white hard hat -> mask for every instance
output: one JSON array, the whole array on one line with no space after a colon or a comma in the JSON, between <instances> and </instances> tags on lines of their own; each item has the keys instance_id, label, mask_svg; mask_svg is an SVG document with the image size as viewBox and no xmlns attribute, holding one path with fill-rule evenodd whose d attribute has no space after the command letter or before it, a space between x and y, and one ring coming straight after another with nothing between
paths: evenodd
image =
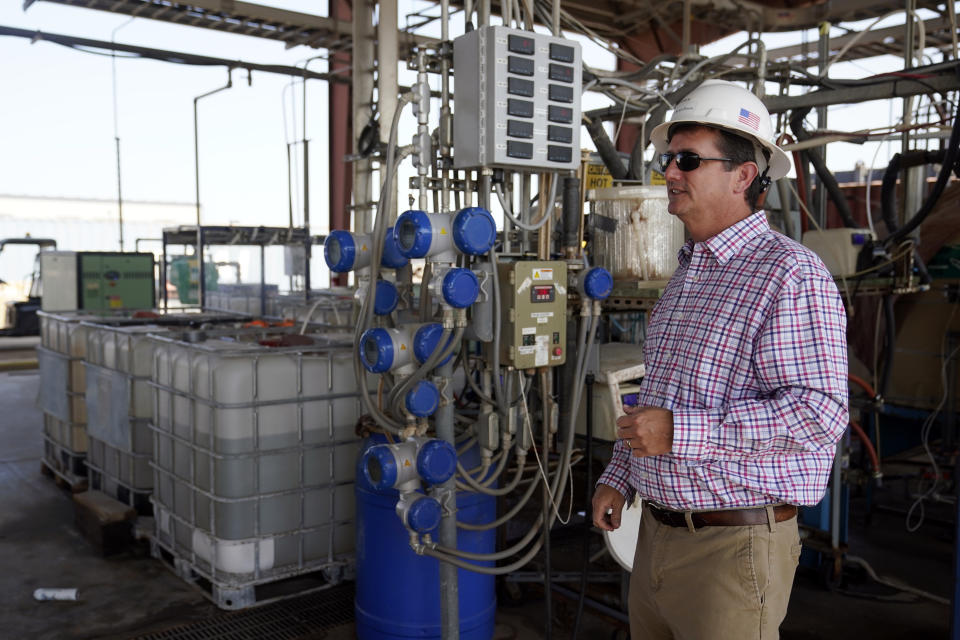
<instances>
[{"instance_id":1,"label":"white hard hat","mask_svg":"<svg viewBox=\"0 0 960 640\"><path fill-rule=\"evenodd\" d=\"M705 81L677 104L670 120L655 127L651 133L651 139L658 153L666 152L668 144L667 138L670 127L679 123L699 124L721 128L753 140L770 152L769 167L766 174L772 181L782 178L789 172L791 165L789 156L774 143L769 112L759 98L745 88L728 81L711 79ZM765 168L762 162L758 162L762 173Z\"/></svg>"}]
</instances>

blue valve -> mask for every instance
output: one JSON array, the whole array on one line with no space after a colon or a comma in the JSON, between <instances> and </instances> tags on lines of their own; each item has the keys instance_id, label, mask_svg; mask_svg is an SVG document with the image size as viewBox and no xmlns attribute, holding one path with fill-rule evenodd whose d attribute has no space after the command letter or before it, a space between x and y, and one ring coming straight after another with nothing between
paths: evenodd
<instances>
[{"instance_id":1,"label":"blue valve","mask_svg":"<svg viewBox=\"0 0 960 640\"><path fill-rule=\"evenodd\" d=\"M378 490L385 490L394 487L398 479L398 467L396 458L393 452L389 447L382 445L370 447L364 454L362 465L363 472L366 479L372 487Z\"/></svg>"},{"instance_id":2,"label":"blue valve","mask_svg":"<svg viewBox=\"0 0 960 640\"><path fill-rule=\"evenodd\" d=\"M399 294L397 288L393 283L383 280L378 280L376 284L374 306L374 314L381 316L388 315L396 309L399 301Z\"/></svg>"},{"instance_id":3,"label":"blue valve","mask_svg":"<svg viewBox=\"0 0 960 640\"><path fill-rule=\"evenodd\" d=\"M372 328L364 332L361 336L358 347L362 365L372 373L382 373L390 370L394 362L394 352L393 341L388 331L382 328Z\"/></svg>"},{"instance_id":4,"label":"blue valve","mask_svg":"<svg viewBox=\"0 0 960 640\"><path fill-rule=\"evenodd\" d=\"M464 268L450 268L443 277L442 286L442 297L449 306L456 308L466 308L473 304L479 295L479 282L476 276L471 270Z\"/></svg>"},{"instance_id":5,"label":"blue valve","mask_svg":"<svg viewBox=\"0 0 960 640\"><path fill-rule=\"evenodd\" d=\"M435 384L429 381L419 381L407 394L405 398L405 406L410 413L417 417L429 417L436 411L439 405L440 393Z\"/></svg>"},{"instance_id":6,"label":"blue valve","mask_svg":"<svg viewBox=\"0 0 960 640\"><path fill-rule=\"evenodd\" d=\"M381 265L388 268L399 269L409 264L409 259L402 254L397 245L394 233L394 227L389 227L386 231L383 253L381 260Z\"/></svg>"},{"instance_id":7,"label":"blue valve","mask_svg":"<svg viewBox=\"0 0 960 640\"><path fill-rule=\"evenodd\" d=\"M409 506L406 515L407 525L414 531L421 534L427 533L437 528L440 523L442 515L442 509L440 503L434 498L426 496L420 496Z\"/></svg>"},{"instance_id":8,"label":"blue valve","mask_svg":"<svg viewBox=\"0 0 960 640\"><path fill-rule=\"evenodd\" d=\"M417 210L409 210L399 216L394 227L394 240L400 254L408 258L421 258L427 255L433 243L433 231L430 218L425 212Z\"/></svg>"},{"instance_id":9,"label":"blue valve","mask_svg":"<svg viewBox=\"0 0 960 640\"><path fill-rule=\"evenodd\" d=\"M357 248L352 233L341 230L332 230L324 242L324 259L329 269L336 273L341 273L351 271L356 260Z\"/></svg>"},{"instance_id":10,"label":"blue valve","mask_svg":"<svg viewBox=\"0 0 960 640\"><path fill-rule=\"evenodd\" d=\"M444 348L448 347L454 336L450 335L444 347L439 347L439 342L443 333L443 326L439 323L429 323L419 328L414 336L413 345L414 355L421 364L425 362L434 353L437 348ZM449 362L453 356L452 353L436 365L439 367Z\"/></svg>"},{"instance_id":11,"label":"blue valve","mask_svg":"<svg viewBox=\"0 0 960 640\"><path fill-rule=\"evenodd\" d=\"M489 211L480 207L470 207L462 210L454 217L452 226L454 243L461 252L471 255L484 255L493 247L496 239L496 226L493 218Z\"/></svg>"},{"instance_id":12,"label":"blue valve","mask_svg":"<svg viewBox=\"0 0 960 640\"><path fill-rule=\"evenodd\" d=\"M580 281L581 285L581 293L587 297L594 300L603 300L610 296L613 286L613 278L609 271L602 267L592 267L583 274Z\"/></svg>"},{"instance_id":13,"label":"blue valve","mask_svg":"<svg viewBox=\"0 0 960 640\"><path fill-rule=\"evenodd\" d=\"M441 484L447 481L456 473L457 455L453 445L443 440L434 439L427 442L420 448L417 458L417 469L421 478L429 484Z\"/></svg>"}]
</instances>

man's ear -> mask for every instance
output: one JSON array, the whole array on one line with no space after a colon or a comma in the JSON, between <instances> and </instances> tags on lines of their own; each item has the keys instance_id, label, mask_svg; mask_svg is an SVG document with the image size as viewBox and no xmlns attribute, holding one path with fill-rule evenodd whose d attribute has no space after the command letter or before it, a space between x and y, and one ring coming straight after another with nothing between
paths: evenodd
<instances>
[{"instance_id":1,"label":"man's ear","mask_svg":"<svg viewBox=\"0 0 960 640\"><path fill-rule=\"evenodd\" d=\"M745 162L735 169L734 193L739 194L745 193L759 173L759 168L754 162Z\"/></svg>"}]
</instances>

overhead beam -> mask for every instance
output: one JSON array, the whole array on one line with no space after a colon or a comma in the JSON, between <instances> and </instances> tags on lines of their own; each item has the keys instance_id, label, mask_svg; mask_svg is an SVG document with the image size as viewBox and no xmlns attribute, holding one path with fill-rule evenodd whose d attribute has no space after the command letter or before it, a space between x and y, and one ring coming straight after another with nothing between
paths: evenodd
<instances>
[{"instance_id":1,"label":"overhead beam","mask_svg":"<svg viewBox=\"0 0 960 640\"><path fill-rule=\"evenodd\" d=\"M301 78L323 80L349 83L350 79L343 74L338 74L310 71L303 68L283 65L255 63L137 46L39 31L34 31L0 25L0 36L22 37L33 42L46 41L81 50L87 48L128 53L142 58L174 63L201 66L223 66L228 68L279 74Z\"/></svg>"},{"instance_id":2,"label":"overhead beam","mask_svg":"<svg viewBox=\"0 0 960 640\"><path fill-rule=\"evenodd\" d=\"M915 80L910 78L890 75L878 76L875 83L867 84L852 84L835 88L824 88L801 95L787 96L766 96L763 101L771 114L784 112L801 108L861 103L872 101L907 97L935 92L940 93L960 89L960 76L952 72L952 68L941 63L932 67L910 69L910 74L923 75L935 73L941 74ZM617 106L588 111L584 115L592 119L611 120L618 120L623 117L643 117L647 112L627 108L625 116L622 107Z\"/></svg>"},{"instance_id":3,"label":"overhead beam","mask_svg":"<svg viewBox=\"0 0 960 640\"><path fill-rule=\"evenodd\" d=\"M303 45L315 48L336 49L350 48L352 40L352 22L313 14L284 10L236 0L189 0L185 2L172 2L168 0L42 0L47 2L120 14L233 33L282 41L287 48ZM406 33L399 33L399 46L406 52L417 44L433 45L438 43L437 39ZM25 10L40 0L23 0Z\"/></svg>"}]
</instances>

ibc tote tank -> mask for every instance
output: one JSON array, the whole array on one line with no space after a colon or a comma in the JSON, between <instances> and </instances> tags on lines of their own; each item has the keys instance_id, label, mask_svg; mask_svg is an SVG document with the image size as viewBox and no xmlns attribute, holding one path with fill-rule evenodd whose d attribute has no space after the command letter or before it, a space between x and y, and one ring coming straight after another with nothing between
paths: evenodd
<instances>
[{"instance_id":1,"label":"ibc tote tank","mask_svg":"<svg viewBox=\"0 0 960 640\"><path fill-rule=\"evenodd\" d=\"M394 510L399 495L396 490L378 491L369 485L358 463L355 486L357 514L356 525L356 632L359 640L441 639L442 633L438 559L416 555L408 545L409 535ZM495 577L458 569L460 640L489 640L493 636L496 608ZM496 498L483 494L457 491L457 516L459 521L480 524L496 519ZM473 531L458 529L458 549L475 553L493 553L496 545L495 530ZM369 447L384 442L382 435L364 441L358 461ZM460 458L467 469L479 463L479 457L469 458L471 451ZM430 533L436 541L437 531Z\"/></svg>"}]
</instances>

